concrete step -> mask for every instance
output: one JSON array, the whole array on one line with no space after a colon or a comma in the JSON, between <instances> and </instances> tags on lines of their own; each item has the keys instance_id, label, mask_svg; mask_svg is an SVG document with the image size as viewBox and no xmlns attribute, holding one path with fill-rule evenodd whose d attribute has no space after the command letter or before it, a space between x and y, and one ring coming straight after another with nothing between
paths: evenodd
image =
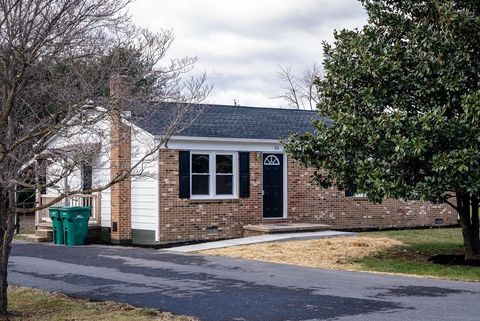
<instances>
[{"instance_id":1,"label":"concrete step","mask_svg":"<svg viewBox=\"0 0 480 321\"><path fill-rule=\"evenodd\" d=\"M52 239L47 238L38 236L36 235L31 235L26 238L27 243L28 242L36 243L47 242L52 242Z\"/></svg>"},{"instance_id":2,"label":"concrete step","mask_svg":"<svg viewBox=\"0 0 480 321\"><path fill-rule=\"evenodd\" d=\"M35 233L35 235L41 238L44 238L53 239L53 232L52 230L38 229L37 229Z\"/></svg>"},{"instance_id":3,"label":"concrete step","mask_svg":"<svg viewBox=\"0 0 480 321\"><path fill-rule=\"evenodd\" d=\"M37 223L36 226L37 231L38 229L45 230L52 230L52 223Z\"/></svg>"},{"instance_id":4,"label":"concrete step","mask_svg":"<svg viewBox=\"0 0 480 321\"><path fill-rule=\"evenodd\" d=\"M273 223L269 224L247 225L243 226L244 232L244 236L250 236L270 234L289 233L315 232L326 231L331 230L331 226L323 224L303 223Z\"/></svg>"},{"instance_id":5,"label":"concrete step","mask_svg":"<svg viewBox=\"0 0 480 321\"><path fill-rule=\"evenodd\" d=\"M53 232L51 223L41 223L36 225L35 235L29 235L26 239L26 241L35 243L42 242L53 242ZM87 243L95 243L101 240L101 226L97 224L89 224L89 233L87 239Z\"/></svg>"}]
</instances>

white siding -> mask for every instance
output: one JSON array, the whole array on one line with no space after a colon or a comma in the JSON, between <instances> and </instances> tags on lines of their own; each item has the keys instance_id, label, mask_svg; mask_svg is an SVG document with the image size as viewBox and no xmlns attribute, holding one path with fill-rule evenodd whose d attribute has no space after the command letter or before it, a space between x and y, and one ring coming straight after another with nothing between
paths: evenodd
<instances>
[{"instance_id":1,"label":"white siding","mask_svg":"<svg viewBox=\"0 0 480 321\"><path fill-rule=\"evenodd\" d=\"M104 227L111 227L111 196L110 189L109 189L102 191L101 196L101 226Z\"/></svg>"},{"instance_id":2,"label":"white siding","mask_svg":"<svg viewBox=\"0 0 480 321\"><path fill-rule=\"evenodd\" d=\"M62 167L60 163L59 162L55 162L48 167L46 176L47 182L52 182L57 179L61 172ZM58 190L63 190L65 184L63 179L59 180L54 186L47 188L47 194L52 195L59 195Z\"/></svg>"},{"instance_id":3,"label":"white siding","mask_svg":"<svg viewBox=\"0 0 480 321\"><path fill-rule=\"evenodd\" d=\"M109 142L107 142L101 147L102 152L98 156L93 164L92 172L93 180L93 187L101 186L107 184L110 180L110 149ZM101 192L101 227L111 227L111 197L110 188Z\"/></svg>"},{"instance_id":4,"label":"white siding","mask_svg":"<svg viewBox=\"0 0 480 321\"><path fill-rule=\"evenodd\" d=\"M132 196L131 200L132 224L132 229L151 230L155 231L156 238L157 242L159 238L158 229L158 221L159 217L158 202L158 151L152 153L155 143L154 138L137 127L133 126L132 133L132 165L141 162L139 167L134 170L132 180Z\"/></svg>"}]
</instances>

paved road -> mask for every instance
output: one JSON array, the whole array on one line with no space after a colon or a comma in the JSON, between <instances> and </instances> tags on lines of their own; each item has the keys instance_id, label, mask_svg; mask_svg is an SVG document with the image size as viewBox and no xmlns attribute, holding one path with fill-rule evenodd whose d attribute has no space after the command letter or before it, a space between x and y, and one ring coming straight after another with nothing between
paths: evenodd
<instances>
[{"instance_id":1,"label":"paved road","mask_svg":"<svg viewBox=\"0 0 480 321\"><path fill-rule=\"evenodd\" d=\"M377 321L400 320L438 320L480 321L480 283L454 282L373 274L311 269L291 266L217 257L209 257L187 254L167 253L149 249L95 246L69 248L50 245L15 243L13 247L9 277L11 283L39 288L97 300L112 300L169 311L178 314L194 315L205 321L237 320L262 321L338 320L342 321L359 320Z\"/></svg>"}]
</instances>

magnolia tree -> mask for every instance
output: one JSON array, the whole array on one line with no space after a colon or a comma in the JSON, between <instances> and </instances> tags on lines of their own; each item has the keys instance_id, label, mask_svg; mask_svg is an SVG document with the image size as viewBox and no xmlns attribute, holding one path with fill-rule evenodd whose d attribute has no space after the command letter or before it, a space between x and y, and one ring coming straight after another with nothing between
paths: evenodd
<instances>
[{"instance_id":1,"label":"magnolia tree","mask_svg":"<svg viewBox=\"0 0 480 321\"><path fill-rule=\"evenodd\" d=\"M287 151L304 164L316 168L315 179L322 186L330 186L334 183L338 188L366 192L370 201L379 202L386 198L427 201L450 204L459 214L467 260L480 260L479 220L480 168L480 2L453 0L442 1L392 0L361 0L368 14L368 24L359 30L336 31L334 44L324 44L324 56L325 78L316 82L322 100L317 107L321 115L330 118L332 122L315 122L316 132L293 137L285 143Z\"/></svg>"},{"instance_id":2,"label":"magnolia tree","mask_svg":"<svg viewBox=\"0 0 480 321\"><path fill-rule=\"evenodd\" d=\"M165 59L165 55L173 40L173 33L167 30L155 33L135 27L124 12L130 0L0 0L0 268L0 314L5 315L7 311L7 268L16 214L36 211L49 206L72 194L100 191L134 175L142 175L144 164L172 134L189 124L195 118L190 115L196 112L192 106L205 99L210 90L203 75L196 77L185 77L195 64L196 58ZM128 167L123 166L117 175L105 178L95 185L73 185L68 188L60 188L61 183L102 148L106 148L104 143L115 144L109 131L100 124L121 122L127 110L137 109L134 114L146 117L153 113L155 104L138 103L142 101L157 101L179 103L168 117L164 135L146 148L140 148ZM40 190L55 189L58 197L42 205L26 208L16 196L23 190ZM109 92L108 82L114 77L123 81L125 91ZM45 175L47 166L61 161L62 166L49 175ZM67 141L76 136L74 145Z\"/></svg>"}]
</instances>

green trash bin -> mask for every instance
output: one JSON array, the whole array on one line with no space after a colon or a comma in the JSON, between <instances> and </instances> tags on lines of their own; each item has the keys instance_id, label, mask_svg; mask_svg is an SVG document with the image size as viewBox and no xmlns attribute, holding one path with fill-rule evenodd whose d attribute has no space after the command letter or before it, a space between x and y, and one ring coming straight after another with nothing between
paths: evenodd
<instances>
[{"instance_id":1,"label":"green trash bin","mask_svg":"<svg viewBox=\"0 0 480 321\"><path fill-rule=\"evenodd\" d=\"M91 215L91 207L63 207L60 211L63 224L63 229L64 239L65 245L71 246L78 245L84 245L88 234L88 222Z\"/></svg>"},{"instance_id":2,"label":"green trash bin","mask_svg":"<svg viewBox=\"0 0 480 321\"><path fill-rule=\"evenodd\" d=\"M51 218L52 222L53 240L54 244L64 244L64 240L63 223L61 217L60 210L61 212L62 207L50 207L49 210L49 217Z\"/></svg>"}]
</instances>

